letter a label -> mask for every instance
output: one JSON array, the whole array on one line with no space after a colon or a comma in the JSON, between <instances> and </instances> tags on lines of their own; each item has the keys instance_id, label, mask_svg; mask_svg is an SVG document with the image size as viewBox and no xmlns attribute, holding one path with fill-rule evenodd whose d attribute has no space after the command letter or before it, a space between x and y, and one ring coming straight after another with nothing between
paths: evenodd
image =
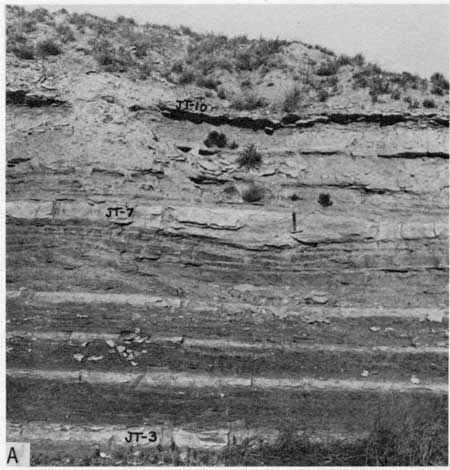
<instances>
[{"instance_id":1,"label":"letter a label","mask_svg":"<svg viewBox=\"0 0 450 470\"><path fill-rule=\"evenodd\" d=\"M25 443L11 442L7 443L6 452L6 466L9 467L15 466L20 467L30 467L30 443Z\"/></svg>"}]
</instances>

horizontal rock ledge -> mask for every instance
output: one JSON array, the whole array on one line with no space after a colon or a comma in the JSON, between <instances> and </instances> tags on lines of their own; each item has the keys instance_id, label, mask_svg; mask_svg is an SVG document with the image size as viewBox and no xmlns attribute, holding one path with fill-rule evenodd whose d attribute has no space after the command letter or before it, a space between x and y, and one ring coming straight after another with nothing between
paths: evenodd
<instances>
[{"instance_id":1,"label":"horizontal rock ledge","mask_svg":"<svg viewBox=\"0 0 450 470\"><path fill-rule=\"evenodd\" d=\"M185 428L177 426L165 425L126 426L110 425L91 426L87 425L73 425L65 423L31 422L24 424L12 422L7 422L7 434L9 441L20 441L24 439L31 441L35 441L43 439L49 439L54 443L64 443L68 441L73 442L90 444L95 443L110 446L125 446L125 438L129 436L128 432L135 432L149 429L155 432L158 438L154 443L143 441L140 445L145 448L160 445L167 448L173 443L179 448L185 448L214 451L221 450L232 444L238 444L247 439L257 438L266 443L274 443L281 432L275 428L249 428L244 426L239 422L231 422L228 428L223 427L202 429L199 425L197 429L192 425ZM352 441L365 436L360 433L340 433L316 430L308 434L308 438L311 442L334 441Z\"/></svg>"},{"instance_id":2,"label":"horizontal rock ledge","mask_svg":"<svg viewBox=\"0 0 450 470\"><path fill-rule=\"evenodd\" d=\"M173 336L150 335L145 342L151 344L178 344L182 343L184 348L207 348L224 350L225 353L227 350L272 351L302 352L307 351L334 352L342 353L365 354L393 353L398 354L422 354L429 353L443 355L448 355L448 348L441 346L374 346L370 347L338 344L304 344L264 342L254 343L234 340L205 338L197 338ZM39 341L81 343L93 341L111 341L115 343L123 341L123 336L119 333L88 332L78 331L69 332L57 331L43 331L9 330L6 335L6 339L23 338L29 338Z\"/></svg>"},{"instance_id":3,"label":"horizontal rock ledge","mask_svg":"<svg viewBox=\"0 0 450 470\"><path fill-rule=\"evenodd\" d=\"M295 114L290 114L285 116L280 119L271 119L254 116L247 116L232 114L209 114L179 109L173 105L163 104L158 107L164 116L170 119L179 120L186 120L196 124L206 123L217 126L226 125L257 130L263 130L270 129L270 133L283 128L306 128L314 126L318 124L341 124L345 125L355 123L364 123L382 126L394 125L400 123L417 123L425 121L431 125L448 127L449 121L448 116L438 116L434 114L386 113L373 113L369 114L359 113L332 113L324 115L314 116L303 116ZM136 109L132 107L132 111Z\"/></svg>"},{"instance_id":4,"label":"horizontal rock ledge","mask_svg":"<svg viewBox=\"0 0 450 470\"><path fill-rule=\"evenodd\" d=\"M91 204L85 201L43 201L20 200L6 202L6 217L30 221L41 220L52 222L60 222L81 220L106 226L117 224L141 230L157 230L179 235L208 237L234 243L244 247L265 249L276 248L292 248L299 244L312 245L320 243L339 243L373 241L398 240L431 239L448 237L448 223L444 220L431 220L426 214L411 220L387 220L380 215L374 216L369 220L361 214L350 216L339 214L331 215L314 212L307 214L297 213L297 231L292 234L292 212L288 211L227 207L218 207L142 205L133 206L133 215L122 218L107 217L107 207L115 203Z\"/></svg>"},{"instance_id":5,"label":"horizontal rock ledge","mask_svg":"<svg viewBox=\"0 0 450 470\"><path fill-rule=\"evenodd\" d=\"M165 297L147 296L143 294L75 292L65 291L49 292L41 291L35 292L26 290L16 291L9 290L6 294L6 299L24 301L27 305L64 304L74 303L85 304L110 304L154 307L167 308L186 308L182 303L181 298L173 297ZM448 318L448 309L444 307L425 308L421 307L397 308L367 307L336 307L300 305L296 308L271 306L264 307L267 312L280 318L292 316L306 317L312 320L316 317L321 319L325 317L330 318L336 318L393 317L426 320L440 322ZM217 310L218 306L213 302L196 301L192 298L189 302L189 311L204 311L210 309ZM220 307L227 311L254 311L253 305L245 302L230 302Z\"/></svg>"},{"instance_id":6,"label":"horizontal rock ledge","mask_svg":"<svg viewBox=\"0 0 450 470\"><path fill-rule=\"evenodd\" d=\"M310 391L321 390L341 392L357 391L386 393L393 392L410 392L447 394L449 384L429 381L418 384L396 381L377 381L361 379L317 379L304 377L300 378L279 378L258 376L250 377L218 375L203 373L152 371L148 369L145 373L107 372L93 371L84 369L70 370L7 368L7 377L19 379L41 379L68 382L98 384L113 386L120 386L128 384L139 384L134 387L137 391L150 391L156 387L193 388L222 388L232 387L267 390L274 389L283 390L296 389L304 391Z\"/></svg>"}]
</instances>

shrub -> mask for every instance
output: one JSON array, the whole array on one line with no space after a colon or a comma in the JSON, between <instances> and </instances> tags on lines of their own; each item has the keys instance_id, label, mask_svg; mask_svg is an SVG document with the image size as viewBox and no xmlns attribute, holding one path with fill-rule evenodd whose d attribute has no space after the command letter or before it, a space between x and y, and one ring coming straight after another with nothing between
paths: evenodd
<instances>
[{"instance_id":1,"label":"shrub","mask_svg":"<svg viewBox=\"0 0 450 470\"><path fill-rule=\"evenodd\" d=\"M241 195L242 199L246 202L256 202L262 199L264 195L264 189L260 186L259 186L252 182L253 183L249 183L248 187L243 190Z\"/></svg>"},{"instance_id":2,"label":"shrub","mask_svg":"<svg viewBox=\"0 0 450 470\"><path fill-rule=\"evenodd\" d=\"M318 93L318 100L321 102L325 102L329 98L329 94L326 90L320 89Z\"/></svg>"},{"instance_id":3,"label":"shrub","mask_svg":"<svg viewBox=\"0 0 450 470\"><path fill-rule=\"evenodd\" d=\"M61 48L55 41L51 39L47 39L42 41L37 44L37 51L40 56L45 57L50 56L54 56L58 55L62 53L62 49Z\"/></svg>"},{"instance_id":4,"label":"shrub","mask_svg":"<svg viewBox=\"0 0 450 470\"><path fill-rule=\"evenodd\" d=\"M312 47L315 47L313 48L318 50L324 54L332 56L336 55L335 54L333 51L325 47L321 46L317 44L316 45Z\"/></svg>"},{"instance_id":5,"label":"shrub","mask_svg":"<svg viewBox=\"0 0 450 470\"><path fill-rule=\"evenodd\" d=\"M229 148L234 150L235 148L236 150L239 146L236 141L234 141L229 144Z\"/></svg>"},{"instance_id":6,"label":"shrub","mask_svg":"<svg viewBox=\"0 0 450 470\"><path fill-rule=\"evenodd\" d=\"M353 58L353 63L356 65L361 67L365 65L365 59L363 55L364 54L358 53Z\"/></svg>"},{"instance_id":7,"label":"shrub","mask_svg":"<svg viewBox=\"0 0 450 470\"><path fill-rule=\"evenodd\" d=\"M433 85L431 91L431 93L435 95L442 96L444 95L444 89L436 85Z\"/></svg>"},{"instance_id":8,"label":"shrub","mask_svg":"<svg viewBox=\"0 0 450 470\"><path fill-rule=\"evenodd\" d=\"M147 52L150 50L151 46L150 41L148 38L144 37L139 37L135 39L137 40L132 41L132 45L134 49L136 57L139 58L143 58L147 56Z\"/></svg>"},{"instance_id":9,"label":"shrub","mask_svg":"<svg viewBox=\"0 0 450 470\"><path fill-rule=\"evenodd\" d=\"M419 103L417 99L414 99L414 100L409 96L408 96L404 98L404 102L406 102L409 106L409 108L417 108L419 107Z\"/></svg>"},{"instance_id":10,"label":"shrub","mask_svg":"<svg viewBox=\"0 0 450 470\"><path fill-rule=\"evenodd\" d=\"M190 36L194 34L193 32L189 27L181 25L180 28L181 33L185 34L186 35Z\"/></svg>"},{"instance_id":11,"label":"shrub","mask_svg":"<svg viewBox=\"0 0 450 470\"><path fill-rule=\"evenodd\" d=\"M30 16L39 22L45 22L49 17L49 13L46 9L42 8L39 8L35 9L30 12Z\"/></svg>"},{"instance_id":12,"label":"shrub","mask_svg":"<svg viewBox=\"0 0 450 470\"><path fill-rule=\"evenodd\" d=\"M78 25L77 26L79 30L82 27L86 26L86 19L87 21L86 15L75 13L73 13L68 19L68 21L72 24Z\"/></svg>"},{"instance_id":13,"label":"shrub","mask_svg":"<svg viewBox=\"0 0 450 470\"><path fill-rule=\"evenodd\" d=\"M136 26L136 23L134 19L132 18L127 18L122 15L120 15L119 17L118 15L116 22L122 25L125 25Z\"/></svg>"},{"instance_id":14,"label":"shrub","mask_svg":"<svg viewBox=\"0 0 450 470\"><path fill-rule=\"evenodd\" d=\"M71 27L67 25L60 24L56 27L56 31L58 35L63 43L69 42L75 40L75 36Z\"/></svg>"},{"instance_id":15,"label":"shrub","mask_svg":"<svg viewBox=\"0 0 450 470\"><path fill-rule=\"evenodd\" d=\"M394 89L396 90L393 90L391 94L391 98L395 100L399 100L401 98L401 94L399 90L398 89Z\"/></svg>"},{"instance_id":16,"label":"shrub","mask_svg":"<svg viewBox=\"0 0 450 470\"><path fill-rule=\"evenodd\" d=\"M237 160L237 162L240 167L255 168L259 167L262 162L262 156L256 149L255 144L250 144L243 150L241 154Z\"/></svg>"},{"instance_id":17,"label":"shrub","mask_svg":"<svg viewBox=\"0 0 450 470\"><path fill-rule=\"evenodd\" d=\"M449 82L443 75L443 74L436 72L430 78L431 83L435 86L444 90L448 91L449 89Z\"/></svg>"},{"instance_id":18,"label":"shrub","mask_svg":"<svg viewBox=\"0 0 450 470\"><path fill-rule=\"evenodd\" d=\"M214 130L208 133L207 139L203 143L208 147L216 146L220 148L224 148L227 144L227 139L225 134L218 132Z\"/></svg>"},{"instance_id":19,"label":"shrub","mask_svg":"<svg viewBox=\"0 0 450 470\"><path fill-rule=\"evenodd\" d=\"M316 74L320 76L327 76L336 74L338 70L338 67L336 61L328 60L330 61L323 62L321 63L316 71Z\"/></svg>"},{"instance_id":20,"label":"shrub","mask_svg":"<svg viewBox=\"0 0 450 470\"><path fill-rule=\"evenodd\" d=\"M344 54L341 54L336 60L336 65L339 67L348 65L352 65L352 63L353 61L351 57Z\"/></svg>"},{"instance_id":21,"label":"shrub","mask_svg":"<svg viewBox=\"0 0 450 470\"><path fill-rule=\"evenodd\" d=\"M217 90L217 97L220 99L225 100L226 98L226 93L224 87L219 87Z\"/></svg>"},{"instance_id":22,"label":"shrub","mask_svg":"<svg viewBox=\"0 0 450 470\"><path fill-rule=\"evenodd\" d=\"M16 55L16 57L23 59L29 60L34 59L35 55L34 48L32 45L28 44L21 44L17 45L10 48L10 51Z\"/></svg>"},{"instance_id":23,"label":"shrub","mask_svg":"<svg viewBox=\"0 0 450 470\"><path fill-rule=\"evenodd\" d=\"M378 100L379 93L375 90L374 89L370 89L369 91L369 95L371 99L372 104L375 104Z\"/></svg>"},{"instance_id":24,"label":"shrub","mask_svg":"<svg viewBox=\"0 0 450 470\"><path fill-rule=\"evenodd\" d=\"M324 207L328 207L332 205L333 203L329 194L327 193L321 193L319 196L318 201L320 205Z\"/></svg>"},{"instance_id":25,"label":"shrub","mask_svg":"<svg viewBox=\"0 0 450 470\"><path fill-rule=\"evenodd\" d=\"M254 94L249 94L240 99L235 99L232 104L235 109L239 111L246 110L250 111L266 105L266 101L262 98L258 97Z\"/></svg>"},{"instance_id":26,"label":"shrub","mask_svg":"<svg viewBox=\"0 0 450 470\"><path fill-rule=\"evenodd\" d=\"M282 109L286 112L291 113L297 110L300 102L301 97L301 93L299 89L295 87L287 93L284 99Z\"/></svg>"},{"instance_id":27,"label":"shrub","mask_svg":"<svg viewBox=\"0 0 450 470\"><path fill-rule=\"evenodd\" d=\"M206 88L211 89L216 89L218 84L218 81L210 77L199 76L196 80L196 84L197 86Z\"/></svg>"},{"instance_id":28,"label":"shrub","mask_svg":"<svg viewBox=\"0 0 450 470\"><path fill-rule=\"evenodd\" d=\"M93 54L99 65L103 66L105 71L112 72L123 72L127 70L129 66L135 63L129 52L122 47L120 47L116 50L107 40L95 40L93 43Z\"/></svg>"},{"instance_id":29,"label":"shrub","mask_svg":"<svg viewBox=\"0 0 450 470\"><path fill-rule=\"evenodd\" d=\"M281 50L282 46L286 45L288 42L277 39L273 40L260 39L258 40L252 41L245 51L240 51L235 54L236 68L239 70L243 70L250 71L258 69L260 66L264 65L268 66L271 58ZM273 67L276 64L272 63Z\"/></svg>"},{"instance_id":30,"label":"shrub","mask_svg":"<svg viewBox=\"0 0 450 470\"><path fill-rule=\"evenodd\" d=\"M30 19L26 20L24 20L21 24L22 29L24 33L29 33L33 32L37 30L37 24L36 20Z\"/></svg>"},{"instance_id":31,"label":"shrub","mask_svg":"<svg viewBox=\"0 0 450 470\"><path fill-rule=\"evenodd\" d=\"M191 83L195 80L195 76L194 72L190 69L184 69L182 73L180 75L178 79L178 83L182 85L185 85Z\"/></svg>"},{"instance_id":32,"label":"shrub","mask_svg":"<svg viewBox=\"0 0 450 470\"><path fill-rule=\"evenodd\" d=\"M422 101L424 102L422 103L425 108L434 108L436 106L434 100L432 99L428 99L428 98Z\"/></svg>"},{"instance_id":33,"label":"shrub","mask_svg":"<svg viewBox=\"0 0 450 470\"><path fill-rule=\"evenodd\" d=\"M144 80L150 76L152 71L152 67L150 63L149 62L145 62L139 66L139 79Z\"/></svg>"},{"instance_id":34,"label":"shrub","mask_svg":"<svg viewBox=\"0 0 450 470\"><path fill-rule=\"evenodd\" d=\"M180 74L183 72L183 62L181 61L176 61L172 66L171 71L175 73Z\"/></svg>"}]
</instances>

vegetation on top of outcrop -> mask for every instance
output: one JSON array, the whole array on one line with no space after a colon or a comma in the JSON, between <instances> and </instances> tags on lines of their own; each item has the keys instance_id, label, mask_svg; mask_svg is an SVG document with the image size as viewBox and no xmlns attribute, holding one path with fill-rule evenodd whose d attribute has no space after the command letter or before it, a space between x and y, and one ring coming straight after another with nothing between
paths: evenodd
<instances>
[{"instance_id":1,"label":"vegetation on top of outcrop","mask_svg":"<svg viewBox=\"0 0 450 470\"><path fill-rule=\"evenodd\" d=\"M441 95L448 94L449 88L449 81L445 79L445 77L440 73L435 72L430 78L432 85L431 93L438 95Z\"/></svg>"},{"instance_id":2,"label":"vegetation on top of outcrop","mask_svg":"<svg viewBox=\"0 0 450 470\"><path fill-rule=\"evenodd\" d=\"M338 55L322 46L278 39L250 39L243 35L231 38L223 35L197 33L184 26L177 28L152 24L139 25L132 19L121 16L113 21L90 14L69 13L64 8L52 13L42 8L28 10L18 6L7 6L7 52L23 60L47 59L51 56L84 55L86 63L93 58L100 71L125 74L132 80L145 80L151 77L162 77L175 84L203 88L208 96L227 101L236 111L251 111L264 107L291 113L298 112L315 103L334 103L333 98L340 99L339 104L361 103L362 96L367 96L367 103L405 103L411 108L428 105L433 94L437 99L436 106L449 95L449 81L440 73L436 72L427 80L409 72L395 73L383 70L378 65L366 61L361 53L352 57L344 54Z\"/></svg>"}]
</instances>

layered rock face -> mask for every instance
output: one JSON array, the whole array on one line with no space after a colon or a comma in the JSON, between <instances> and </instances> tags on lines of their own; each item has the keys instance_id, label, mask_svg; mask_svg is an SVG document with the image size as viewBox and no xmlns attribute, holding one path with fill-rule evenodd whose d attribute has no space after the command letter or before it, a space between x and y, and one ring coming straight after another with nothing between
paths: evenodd
<instances>
[{"instance_id":1,"label":"layered rock face","mask_svg":"<svg viewBox=\"0 0 450 470\"><path fill-rule=\"evenodd\" d=\"M58 82L63 93L46 93L22 86L9 89L7 111L7 320L8 440L32 442L32 453L50 455L63 449L72 457L99 448L107 455L124 444L130 430L156 431L159 445L215 452L253 435L272 441L286 424L317 439L354 439L364 434L382 406L399 397L425 409L447 394L448 296L448 116L428 114L326 112L313 116L265 116L233 114L224 110L201 113L176 110L175 95L162 83L139 89L105 73L89 73ZM252 170L235 163L243 149L253 143L262 155L262 165ZM211 130L223 132L238 148L206 147L203 142ZM245 203L245 193L252 184L261 188L261 199Z\"/></svg>"}]
</instances>

